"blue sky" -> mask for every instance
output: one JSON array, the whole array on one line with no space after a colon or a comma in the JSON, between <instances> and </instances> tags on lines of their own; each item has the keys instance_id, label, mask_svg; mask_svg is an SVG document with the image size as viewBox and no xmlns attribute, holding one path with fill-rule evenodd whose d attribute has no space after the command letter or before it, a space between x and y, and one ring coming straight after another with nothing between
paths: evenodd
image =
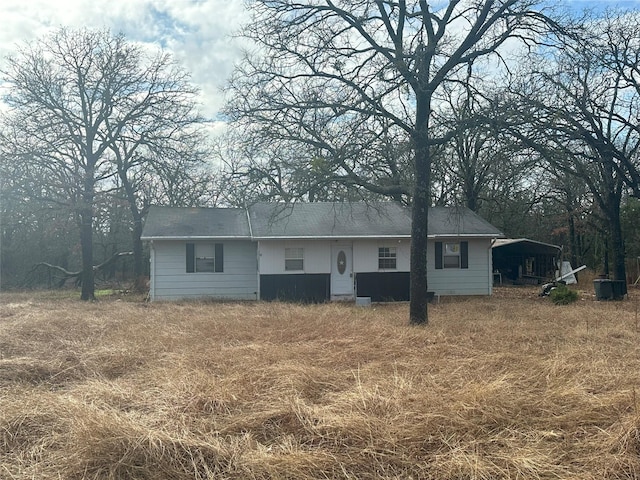
<instances>
[{"instance_id":1,"label":"blue sky","mask_svg":"<svg viewBox=\"0 0 640 480\"><path fill-rule=\"evenodd\" d=\"M640 1L636 0L563 0L562 3L577 8L590 8L601 9L609 7L632 8L638 8L640 5Z\"/></svg>"},{"instance_id":2,"label":"blue sky","mask_svg":"<svg viewBox=\"0 0 640 480\"><path fill-rule=\"evenodd\" d=\"M597 13L605 10L609 8L630 10L635 9L640 9L640 0L561 0L560 3L572 9L579 10L583 10L587 9Z\"/></svg>"}]
</instances>

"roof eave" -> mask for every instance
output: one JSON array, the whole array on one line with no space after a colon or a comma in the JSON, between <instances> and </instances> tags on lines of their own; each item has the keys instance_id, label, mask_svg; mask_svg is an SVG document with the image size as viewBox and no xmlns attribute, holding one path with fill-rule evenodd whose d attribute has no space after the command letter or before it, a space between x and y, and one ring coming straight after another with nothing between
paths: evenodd
<instances>
[{"instance_id":1,"label":"roof eave","mask_svg":"<svg viewBox=\"0 0 640 480\"><path fill-rule=\"evenodd\" d=\"M222 240L252 240L256 241L267 240L329 240L352 239L411 239L411 235L405 234L394 234L392 235L347 235L333 236L329 235L321 236L293 236L289 235L269 236L256 236L252 237L247 235L241 236L142 236L141 240L151 241L154 240L209 240L213 239ZM488 233L484 234L470 234L448 233L446 234L431 234L426 237L429 238L503 238L503 234Z\"/></svg>"},{"instance_id":2,"label":"roof eave","mask_svg":"<svg viewBox=\"0 0 640 480\"><path fill-rule=\"evenodd\" d=\"M498 248L513 245L520 243L527 243L546 247L553 248L557 250L562 251L562 247L561 246L535 240L524 238L517 239L506 239L505 243L498 245L494 245L494 248Z\"/></svg>"},{"instance_id":3,"label":"roof eave","mask_svg":"<svg viewBox=\"0 0 640 480\"><path fill-rule=\"evenodd\" d=\"M209 240L213 239L220 240L252 240L251 236L245 235L241 236L141 236L141 240L151 241L156 240Z\"/></svg>"},{"instance_id":4,"label":"roof eave","mask_svg":"<svg viewBox=\"0 0 640 480\"><path fill-rule=\"evenodd\" d=\"M499 233L493 233L471 234L447 233L443 234L428 234L426 238L493 238L491 239L498 238L503 238L505 234Z\"/></svg>"},{"instance_id":5,"label":"roof eave","mask_svg":"<svg viewBox=\"0 0 640 480\"><path fill-rule=\"evenodd\" d=\"M321 240L360 239L410 239L412 235L404 234L395 234L391 235L343 235L305 236L280 235L276 236L254 236L252 240Z\"/></svg>"}]
</instances>

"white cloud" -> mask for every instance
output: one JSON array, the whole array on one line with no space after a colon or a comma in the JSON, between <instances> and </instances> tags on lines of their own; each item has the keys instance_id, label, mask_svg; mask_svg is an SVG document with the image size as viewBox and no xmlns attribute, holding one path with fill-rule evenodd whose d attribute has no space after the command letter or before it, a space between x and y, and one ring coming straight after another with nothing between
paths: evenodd
<instances>
[{"instance_id":1,"label":"white cloud","mask_svg":"<svg viewBox=\"0 0 640 480\"><path fill-rule=\"evenodd\" d=\"M203 114L214 118L224 101L219 90L231 72L234 63L240 56L240 48L231 36L239 27L246 15L242 0L1 0L0 5L0 17L4 26L0 30L0 58L15 51L17 45L43 36L49 32L62 26L73 28L110 28L114 33L121 32L131 41L149 44L156 48L161 47L174 55L176 60L191 74L194 82L202 91Z\"/></svg>"}]
</instances>

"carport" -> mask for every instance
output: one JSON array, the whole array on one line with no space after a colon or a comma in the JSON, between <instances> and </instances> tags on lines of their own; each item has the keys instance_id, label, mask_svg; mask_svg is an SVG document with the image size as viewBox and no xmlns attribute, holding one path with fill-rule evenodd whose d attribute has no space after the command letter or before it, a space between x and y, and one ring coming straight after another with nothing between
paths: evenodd
<instances>
[{"instance_id":1,"label":"carport","mask_svg":"<svg viewBox=\"0 0 640 480\"><path fill-rule=\"evenodd\" d=\"M493 242L492 249L494 282L510 284L539 284L554 278L562 255L562 247L524 238L518 239L498 239Z\"/></svg>"}]
</instances>

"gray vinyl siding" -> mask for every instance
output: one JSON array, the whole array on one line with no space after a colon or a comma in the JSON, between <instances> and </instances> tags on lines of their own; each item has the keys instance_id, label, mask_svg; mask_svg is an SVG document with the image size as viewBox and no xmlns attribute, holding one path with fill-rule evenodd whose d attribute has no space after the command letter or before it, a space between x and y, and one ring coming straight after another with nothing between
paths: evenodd
<instances>
[{"instance_id":1,"label":"gray vinyl siding","mask_svg":"<svg viewBox=\"0 0 640 480\"><path fill-rule=\"evenodd\" d=\"M428 290L440 295L492 295L492 276L491 243L490 239L472 239L451 237L437 240L443 242L468 241L468 269L450 269L446 268L440 269L435 269L435 241L429 238L428 245L427 269Z\"/></svg>"},{"instance_id":2,"label":"gray vinyl siding","mask_svg":"<svg viewBox=\"0 0 640 480\"><path fill-rule=\"evenodd\" d=\"M258 296L258 243L248 240L209 241L224 244L224 273L186 273L186 241L161 241L155 240L152 247L150 296L152 300L164 300L205 297L223 299L257 300ZM488 295L492 294L491 252L489 239L457 238L438 238L440 242L467 240L469 269L435 269L435 240L428 239L428 290L440 295ZM330 242L325 240L289 241L260 241L260 274L294 274L302 272L285 272L284 267L284 248L290 246L304 248L304 273L330 273L331 259ZM389 240L355 240L353 244L353 258L354 272L377 272L378 246L389 245ZM408 271L409 240L394 240L393 244L398 246L398 272Z\"/></svg>"},{"instance_id":3,"label":"gray vinyl siding","mask_svg":"<svg viewBox=\"0 0 640 480\"><path fill-rule=\"evenodd\" d=\"M250 241L212 241L208 243L224 243L224 271L220 273L186 273L186 241L156 241L153 244L152 262L151 266L152 282L150 295L152 300L166 300L204 297L222 299L256 300L258 290L256 244Z\"/></svg>"},{"instance_id":4,"label":"gray vinyl siding","mask_svg":"<svg viewBox=\"0 0 640 480\"><path fill-rule=\"evenodd\" d=\"M331 242L328 240L261 240L259 243L259 270L261 275L280 274L290 274L294 275L303 273L308 274L318 274L322 273L329 274L331 271ZM289 271L285 270L285 248L303 248L303 270L299 270Z\"/></svg>"},{"instance_id":5,"label":"gray vinyl siding","mask_svg":"<svg viewBox=\"0 0 640 480\"><path fill-rule=\"evenodd\" d=\"M400 238L390 239L356 240L353 243L353 258L354 272L358 273L369 272L410 272L410 240ZM392 247L396 249L396 269L379 269L379 247Z\"/></svg>"},{"instance_id":6,"label":"gray vinyl siding","mask_svg":"<svg viewBox=\"0 0 640 480\"><path fill-rule=\"evenodd\" d=\"M261 240L259 244L260 274L269 274L331 273L331 245L337 241L321 240ZM340 244L352 245L353 259L353 272L378 272L378 247L391 246L397 248L397 268L392 271L410 271L410 239L347 239L339 240ZM284 269L284 255L285 249L290 247L299 248L304 248L304 270L291 272Z\"/></svg>"}]
</instances>

